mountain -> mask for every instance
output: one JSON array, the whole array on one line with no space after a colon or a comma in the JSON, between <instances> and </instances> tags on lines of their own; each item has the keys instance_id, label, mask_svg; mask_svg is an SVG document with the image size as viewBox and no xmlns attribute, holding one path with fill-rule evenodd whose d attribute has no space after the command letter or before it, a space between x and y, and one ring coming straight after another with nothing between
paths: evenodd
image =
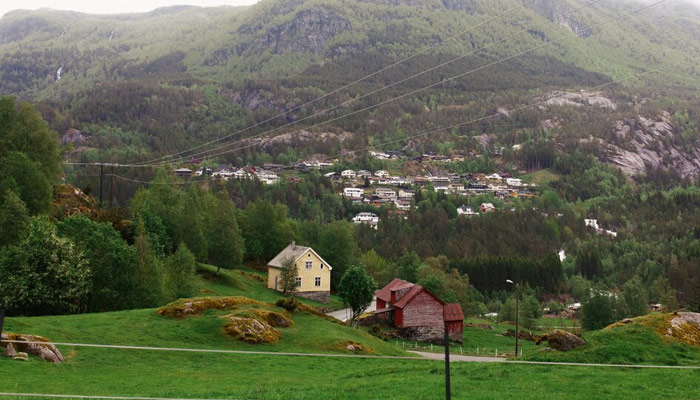
<instances>
[{"instance_id":1,"label":"mountain","mask_svg":"<svg viewBox=\"0 0 700 400\"><path fill-rule=\"evenodd\" d=\"M604 89L604 95L618 106L613 110L589 104L572 110L565 104L529 109L458 130L464 136L494 135L491 144L511 147L527 139L519 132L494 126L497 121L542 132L552 130L561 149L584 144L601 159L623 167L630 174L644 173L648 167L669 166L684 158L683 176L698 176L697 103L694 93L700 86L697 63L700 52L700 9L688 3L666 2L624 17L649 2L535 0L523 3L513 0L291 0L264 0L254 6L205 8L178 6L138 14L94 15L48 9L10 12L0 19L0 93L38 102L46 120L61 133L74 129L86 133L89 143L77 143L83 160L111 159L123 162L147 159L154 155L178 151L261 122L260 126L243 134L250 136L303 118L305 122L275 132L280 135L324 119L313 114L335 117L404 95L369 113L357 113L313 130L334 133L299 150L326 154L411 135L431 127L466 121L503 109L512 110L562 90L570 93L624 79ZM624 144L625 137L615 134L618 125L643 118L657 120L668 113L669 134L642 140L659 152L630 161L641 150ZM332 91L411 55L409 60L336 93ZM400 146L435 150L435 142L451 139L437 134L432 143L401 141ZM266 151L275 159L295 140L276 146L267 142ZM242 155L228 154L221 161L247 161L256 156L249 151ZM444 62L445 66L396 84L401 80ZM585 126L582 130L582 118L602 120ZM555 121L555 126L543 130L544 121ZM318 96L331 93L322 100L307 105ZM391 87L363 98L366 92ZM285 118L266 120L285 112ZM629 76L649 72L632 80Z\"/></svg>"}]
</instances>

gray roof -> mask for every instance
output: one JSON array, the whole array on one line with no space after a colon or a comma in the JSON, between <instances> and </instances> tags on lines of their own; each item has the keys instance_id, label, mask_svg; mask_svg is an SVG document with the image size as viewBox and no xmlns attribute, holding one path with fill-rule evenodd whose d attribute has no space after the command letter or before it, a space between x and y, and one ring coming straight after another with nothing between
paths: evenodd
<instances>
[{"instance_id":1,"label":"gray roof","mask_svg":"<svg viewBox=\"0 0 700 400\"><path fill-rule=\"evenodd\" d=\"M272 267L281 268L284 261L290 258L295 261L301 256L308 250L310 250L327 266L330 271L333 268L319 255L312 248L304 246L296 245L293 241L267 264L267 265Z\"/></svg>"}]
</instances>

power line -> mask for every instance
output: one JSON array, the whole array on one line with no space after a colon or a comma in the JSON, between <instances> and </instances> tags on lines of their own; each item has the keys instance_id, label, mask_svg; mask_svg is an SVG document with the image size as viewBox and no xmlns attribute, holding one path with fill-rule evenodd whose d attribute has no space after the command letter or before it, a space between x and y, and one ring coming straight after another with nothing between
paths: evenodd
<instances>
[{"instance_id":1,"label":"power line","mask_svg":"<svg viewBox=\"0 0 700 400\"><path fill-rule=\"evenodd\" d=\"M272 356L305 357L336 358L375 359L409 360L416 361L437 361L432 359L424 357L402 356L363 355L332 353L316 353L282 352L249 351L243 350L204 349L190 348L142 346L122 345L93 344L54 342L23 341L14 340L2 340L6 343L31 344L77 347L113 349L147 351L161 351L170 352L226 354ZM558 362L552 362L505 360L503 364L548 365L577 366L586 367L606 367L631 368L676 369L681 369L700 370L700 366L655 365L635 364L628 365L624 364L582 363ZM474 361L477 362L487 362L485 361Z\"/></svg>"},{"instance_id":2,"label":"power line","mask_svg":"<svg viewBox=\"0 0 700 400\"><path fill-rule=\"evenodd\" d=\"M398 139L394 139L375 144L359 149L346 151L340 154L330 155L325 156L325 160L353 154L382 146L415 138L451 129L470 125L478 123L488 119L502 115L503 114L499 112L464 122L443 127L439 127L408 136ZM636 74L606 83L587 89L593 91L597 90L632 79L638 78L683 64L683 62ZM191 180L180 182L152 182L129 178L114 174L113 176L119 179L132 182L146 184L173 184L182 185L210 181L209 179L195 180ZM553 99L566 95L568 93L563 93L550 97L544 100L509 110L509 113L531 108L544 104ZM532 125L527 123L519 124L504 124L493 126L492 128L518 127L522 128ZM593 118L600 118L602 115L593 115L575 119L569 119L564 122L578 121ZM623 112L603 114L602 117L626 114ZM232 150L235 151L255 146L256 144L246 146ZM113 174L104 174L104 176L110 176ZM89 163L89 165L101 165L97 164ZM123 166L118 163L117 166Z\"/></svg>"},{"instance_id":3,"label":"power line","mask_svg":"<svg viewBox=\"0 0 700 400\"><path fill-rule=\"evenodd\" d=\"M514 34L458 57L452 59L381 88L376 89L357 98L346 101L340 104L315 113L295 121L266 131L248 138L224 144L214 148L190 155L190 157L197 157L212 151L216 151L245 140L251 140L281 129L327 113L335 110L345 105L359 100L388 89L405 82L477 53L518 36L530 30L555 21L564 16L581 10L601 1L602 0L595 0L577 8L558 15L549 20L524 29ZM473 73L545 46L539 46L514 56L508 57L484 66L476 68L443 81L430 85L359 110L294 131L296 133L304 129L310 129L330 123L377 107L453 80ZM570 35L566 35L554 41L545 44L546 46Z\"/></svg>"},{"instance_id":4,"label":"power line","mask_svg":"<svg viewBox=\"0 0 700 400\"><path fill-rule=\"evenodd\" d=\"M512 12L525 7L527 5L534 2L536 0L529 0L498 15L467 29L440 42L425 48L413 54L370 74L349 83L332 91L300 105L292 109L272 117L241 130L214 140L180 152L171 154L147 161L142 163L148 164L177 156L190 151L219 142L235 135L239 134L283 116L298 110L308 105L328 97L345 89L390 69L429 51L443 45L449 41L459 38L463 35L481 27ZM289 125L288 123L282 127Z\"/></svg>"},{"instance_id":5,"label":"power line","mask_svg":"<svg viewBox=\"0 0 700 400\"><path fill-rule=\"evenodd\" d=\"M430 85L375 104L349 113L342 116L336 117L313 125L303 129L310 129L336 121L389 103L425 90L457 79L520 56L556 43L571 36L576 35L575 31L560 37L542 44L490 63L472 70L459 74L447 79ZM668 0L658 0L658 1L634 10L606 20L588 28L589 31L593 29L649 8L667 1ZM254 146L258 144L252 144L244 147L207 155L200 158L206 159L219 156ZM220 148L246 141L240 140L220 147ZM301 129L293 132L294 133L301 131ZM266 133L263 133L255 137L258 137ZM247 140L253 139L249 137ZM162 165L158 163L154 165Z\"/></svg>"}]
</instances>

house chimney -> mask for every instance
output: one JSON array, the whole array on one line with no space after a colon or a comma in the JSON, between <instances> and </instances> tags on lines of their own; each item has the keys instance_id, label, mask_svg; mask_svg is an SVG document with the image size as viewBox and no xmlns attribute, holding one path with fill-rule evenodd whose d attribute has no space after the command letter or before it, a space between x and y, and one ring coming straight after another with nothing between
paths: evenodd
<instances>
[{"instance_id":1,"label":"house chimney","mask_svg":"<svg viewBox=\"0 0 700 400\"><path fill-rule=\"evenodd\" d=\"M292 241L291 244L292 249L296 249L296 245L295 241Z\"/></svg>"}]
</instances>

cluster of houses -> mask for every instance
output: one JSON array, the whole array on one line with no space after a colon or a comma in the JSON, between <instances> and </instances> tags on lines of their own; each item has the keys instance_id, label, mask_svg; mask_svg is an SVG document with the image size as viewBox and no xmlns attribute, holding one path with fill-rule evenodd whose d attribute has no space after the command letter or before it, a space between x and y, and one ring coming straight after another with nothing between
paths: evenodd
<instances>
[{"instance_id":1,"label":"cluster of houses","mask_svg":"<svg viewBox=\"0 0 700 400\"><path fill-rule=\"evenodd\" d=\"M188 168L179 168L174 171L175 174L182 177L201 176L205 175L220 178L225 180L234 179L251 179L256 178L266 184L273 184L279 182L280 178L278 172L282 170L284 166L277 164L266 164L261 167L256 167L252 166L239 168L230 168L227 166L221 166L215 169L203 167L195 171Z\"/></svg>"},{"instance_id":2,"label":"cluster of houses","mask_svg":"<svg viewBox=\"0 0 700 400\"><path fill-rule=\"evenodd\" d=\"M345 170L341 172L331 172L324 175L330 179L341 180L347 184L355 184L344 189L357 189L357 184L361 183L383 186L392 186L396 187L407 186L431 187L436 191L440 191L450 194L468 196L490 193L499 198L518 197L530 198L536 195L529 189L530 185L517 178L511 176L507 173L500 174L496 173L487 175L479 173L461 175L453 173L442 176L420 176L410 177L392 176L385 169L373 172L365 170L356 171L352 170ZM359 191L354 191L359 194Z\"/></svg>"},{"instance_id":3,"label":"cluster of houses","mask_svg":"<svg viewBox=\"0 0 700 400\"><path fill-rule=\"evenodd\" d=\"M398 329L401 335L411 340L441 342L446 330L452 340L462 343L463 322L464 318L461 306L457 303L448 304L425 288L421 286L396 278L383 288L375 292L376 304L374 315ZM281 280L282 270L290 263L295 265L297 270L294 295L327 303L330 299L330 286L332 267L310 247L302 246L292 242L268 263L268 288L283 291Z\"/></svg>"}]
</instances>

